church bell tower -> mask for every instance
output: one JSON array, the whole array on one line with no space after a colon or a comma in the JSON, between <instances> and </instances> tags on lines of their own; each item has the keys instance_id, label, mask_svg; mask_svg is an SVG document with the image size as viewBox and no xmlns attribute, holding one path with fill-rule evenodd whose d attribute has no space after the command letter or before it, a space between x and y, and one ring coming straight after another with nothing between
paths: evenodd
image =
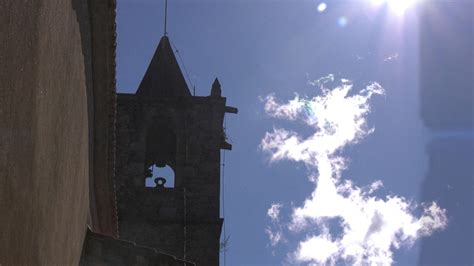
<instances>
[{"instance_id":1,"label":"church bell tower","mask_svg":"<svg viewBox=\"0 0 474 266\"><path fill-rule=\"evenodd\" d=\"M238 113L236 108L226 106L226 98L221 96L221 87L217 78L212 85L209 96L192 96L177 62L168 38L165 34L161 39L147 70L135 94L117 94L116 147L116 165L115 184L116 188L119 238L134 242L138 245L152 247L161 252L201 265L219 265L220 236L223 220L220 216L220 149L230 150L232 146L227 142L223 127L224 113ZM153 175L156 171L164 168L171 169L169 176Z\"/></svg>"}]
</instances>

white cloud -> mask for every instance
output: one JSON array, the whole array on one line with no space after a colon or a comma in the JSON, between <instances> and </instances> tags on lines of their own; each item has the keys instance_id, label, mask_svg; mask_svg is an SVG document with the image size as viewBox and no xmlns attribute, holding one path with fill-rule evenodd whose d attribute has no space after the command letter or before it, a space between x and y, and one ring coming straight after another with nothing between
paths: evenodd
<instances>
[{"instance_id":1,"label":"white cloud","mask_svg":"<svg viewBox=\"0 0 474 266\"><path fill-rule=\"evenodd\" d=\"M265 103L264 108L267 113L274 117L279 118L286 118L292 120L296 120L304 104L296 95L295 99L291 100L287 105L283 106L277 103L273 95L269 95L264 99Z\"/></svg>"},{"instance_id":2,"label":"white cloud","mask_svg":"<svg viewBox=\"0 0 474 266\"><path fill-rule=\"evenodd\" d=\"M282 226L279 222L280 211L283 206L284 205L277 203L275 203L271 205L271 206L267 211L267 215L271 220L272 224L271 228L270 226L265 229L265 231L268 236L269 237L271 246L274 246L283 241L282 230Z\"/></svg>"},{"instance_id":3,"label":"white cloud","mask_svg":"<svg viewBox=\"0 0 474 266\"><path fill-rule=\"evenodd\" d=\"M267 212L267 216L271 218L272 221L278 221L279 219L280 210L282 206L282 204L278 204L274 203L268 210Z\"/></svg>"},{"instance_id":4,"label":"white cloud","mask_svg":"<svg viewBox=\"0 0 474 266\"><path fill-rule=\"evenodd\" d=\"M274 231L269 227L265 229L265 231L267 234L270 240L270 244L273 246L277 245L281 240L282 242L282 231L279 230L275 231Z\"/></svg>"},{"instance_id":5,"label":"white cloud","mask_svg":"<svg viewBox=\"0 0 474 266\"><path fill-rule=\"evenodd\" d=\"M354 144L375 130L366 125L366 117L370 110L369 99L374 95L384 94L383 88L377 83L372 83L358 93L350 93L353 86L349 80L341 79L341 85L331 90L323 85L334 80L334 76L330 75L311 83L320 87L322 94L309 99L304 99L297 96L286 103L279 103L273 95L267 96L264 109L272 117L290 120L300 120L315 131L311 136L304 138L296 132L280 128L267 132L261 142L261 148L270 154L271 163L285 159L305 163L314 173L308 178L316 184L315 189L301 206L293 208L289 224L280 224L276 233L267 229L272 245L279 244L284 232L296 236L303 235L292 256L298 262L322 264L334 264L339 261L355 264L392 264L393 250L413 243L417 238L429 235L447 225L446 212L435 203L423 204L421 216L417 217L413 214L417 205L400 196L390 196L379 198L371 194L384 185L379 179L366 187L355 186L351 181L341 178L342 171L347 167L346 161L340 154L341 149L350 144ZM274 224L279 222L281 204L274 205L267 211ZM337 235L327 229L330 221L335 219L341 220L341 232ZM308 229L319 229L320 234L308 233Z\"/></svg>"},{"instance_id":6,"label":"white cloud","mask_svg":"<svg viewBox=\"0 0 474 266\"><path fill-rule=\"evenodd\" d=\"M329 75L322 77L318 79L312 81L308 81L308 84L314 86L321 87L319 86L324 86L324 84L331 82L333 82L335 78L335 75L333 74L329 74Z\"/></svg>"},{"instance_id":7,"label":"white cloud","mask_svg":"<svg viewBox=\"0 0 474 266\"><path fill-rule=\"evenodd\" d=\"M376 181L371 184L370 183L369 192L367 193L371 194L380 188L383 187L383 182L380 180L378 180Z\"/></svg>"},{"instance_id":8,"label":"white cloud","mask_svg":"<svg viewBox=\"0 0 474 266\"><path fill-rule=\"evenodd\" d=\"M307 262L317 262L318 264L322 264L327 262L334 263L333 256L338 253L339 248L336 243L331 240L331 236L327 234L323 234L325 235L313 236L305 240L300 243L298 249L294 255L298 261ZM317 250L321 252L313 252Z\"/></svg>"}]
</instances>

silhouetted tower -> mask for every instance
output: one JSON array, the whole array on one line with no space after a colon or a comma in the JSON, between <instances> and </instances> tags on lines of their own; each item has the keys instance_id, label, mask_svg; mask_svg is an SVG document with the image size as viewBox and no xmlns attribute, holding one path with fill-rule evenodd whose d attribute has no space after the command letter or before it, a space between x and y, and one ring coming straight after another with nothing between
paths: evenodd
<instances>
[{"instance_id":1,"label":"silhouetted tower","mask_svg":"<svg viewBox=\"0 0 474 266\"><path fill-rule=\"evenodd\" d=\"M223 125L225 112L237 113L237 108L226 107L226 98L222 97L219 81L215 80L212 86L210 96L204 97L192 96L179 67L167 36L163 35L136 94L117 94L116 169L116 182L119 230L119 238L132 241L139 245L153 247L161 251L200 265L218 265L220 237L223 220L220 216L220 150L233 148L226 141ZM174 185L170 187L172 177L151 177L151 170L168 165L174 172ZM150 187L150 182L146 183L146 178L155 178L156 187Z\"/></svg>"}]
</instances>

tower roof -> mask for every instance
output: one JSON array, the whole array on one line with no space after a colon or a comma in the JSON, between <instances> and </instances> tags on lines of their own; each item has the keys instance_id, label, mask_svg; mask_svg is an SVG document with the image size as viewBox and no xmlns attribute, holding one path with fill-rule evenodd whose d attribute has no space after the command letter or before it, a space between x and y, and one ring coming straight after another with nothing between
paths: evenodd
<instances>
[{"instance_id":1,"label":"tower roof","mask_svg":"<svg viewBox=\"0 0 474 266\"><path fill-rule=\"evenodd\" d=\"M136 93L137 95L149 97L167 97L190 96L191 94L182 73L173 51L171 45L167 36L163 36L161 39L147 70L140 84Z\"/></svg>"}]
</instances>

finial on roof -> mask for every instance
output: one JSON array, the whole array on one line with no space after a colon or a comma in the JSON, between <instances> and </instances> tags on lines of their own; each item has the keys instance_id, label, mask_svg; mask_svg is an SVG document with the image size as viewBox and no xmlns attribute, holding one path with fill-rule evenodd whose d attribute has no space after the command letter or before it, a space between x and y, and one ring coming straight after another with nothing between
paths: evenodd
<instances>
[{"instance_id":1,"label":"finial on roof","mask_svg":"<svg viewBox=\"0 0 474 266\"><path fill-rule=\"evenodd\" d=\"M221 97L221 86L219 82L218 78L216 78L213 83L212 85L211 92L211 96L214 97Z\"/></svg>"}]
</instances>

